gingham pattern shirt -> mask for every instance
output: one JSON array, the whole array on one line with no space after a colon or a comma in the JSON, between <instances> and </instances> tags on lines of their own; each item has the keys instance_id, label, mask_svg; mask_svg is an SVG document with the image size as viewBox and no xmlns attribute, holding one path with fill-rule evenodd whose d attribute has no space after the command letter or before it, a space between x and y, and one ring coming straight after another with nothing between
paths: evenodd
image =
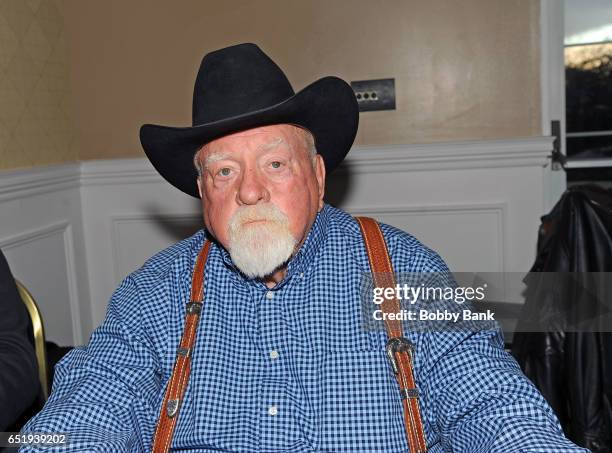
<instances>
[{"instance_id":1,"label":"gingham pattern shirt","mask_svg":"<svg viewBox=\"0 0 612 453\"><path fill-rule=\"evenodd\" d=\"M247 280L235 269L226 251L213 243L205 270L205 300L193 355L191 377L181 409L171 447L174 452L364 452L404 453L408 451L398 386L384 355L385 333L362 329L359 287L369 264L358 225L349 214L326 205L319 214L303 246L290 262L285 279L270 291L261 281ZM67 432L71 436L67 448L51 448L58 451L137 452L150 450L154 429L183 328L194 262L207 234L203 231L155 255L140 269L127 277L113 295L103 324L95 330L87 346L75 349L57 365L52 394L43 410L27 424L23 432ZM415 371L429 452L559 452L582 451L565 439L550 408L505 350L498 330L477 332L405 333L416 346ZM382 225L396 272L448 272L441 257L401 230Z\"/></svg>"}]
</instances>

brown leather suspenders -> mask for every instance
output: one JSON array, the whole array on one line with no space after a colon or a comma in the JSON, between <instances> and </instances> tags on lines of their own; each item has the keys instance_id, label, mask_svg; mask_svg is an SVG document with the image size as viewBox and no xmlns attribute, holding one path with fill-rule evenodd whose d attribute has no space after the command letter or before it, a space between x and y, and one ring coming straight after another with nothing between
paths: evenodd
<instances>
[{"instance_id":1,"label":"brown leather suspenders","mask_svg":"<svg viewBox=\"0 0 612 453\"><path fill-rule=\"evenodd\" d=\"M182 399L189 381L191 354L195 341L195 337L203 303L203 291L204 269L211 244L207 239L204 244L198 256L193 272L190 301L187 305L184 331L179 345L171 377L166 390L152 444L152 453L165 453L169 451Z\"/></svg>"},{"instance_id":2,"label":"brown leather suspenders","mask_svg":"<svg viewBox=\"0 0 612 453\"><path fill-rule=\"evenodd\" d=\"M189 381L191 354L195 341L196 332L203 304L203 295L204 268L210 248L210 241L206 241L197 258L192 277L191 297L186 309L185 325L173 369L162 404L156 430L153 438L152 453L165 453L169 451L182 400ZM418 394L414 380L412 354L413 346L403 335L401 321L384 321L388 337L386 352L398 382L403 405L406 434L411 453L426 453L426 446L418 402ZM395 278L383 235L376 221L366 217L357 217L363 235L375 285L379 287L395 287ZM386 299L381 306L383 313L400 311L399 301L395 299Z\"/></svg>"},{"instance_id":3,"label":"brown leather suspenders","mask_svg":"<svg viewBox=\"0 0 612 453\"><path fill-rule=\"evenodd\" d=\"M387 355L398 382L403 407L406 435L411 453L421 453L426 452L426 444L420 412L418 398L413 368L413 344L403 336L402 322L398 320L390 320L385 316L385 328L388 338L386 348ZM375 220L367 217L356 217L363 235L374 282L375 287L386 288L396 286L395 276L384 238L379 226ZM399 313L401 309L399 300L394 296L391 300L386 298L380 306L383 313Z\"/></svg>"}]
</instances>

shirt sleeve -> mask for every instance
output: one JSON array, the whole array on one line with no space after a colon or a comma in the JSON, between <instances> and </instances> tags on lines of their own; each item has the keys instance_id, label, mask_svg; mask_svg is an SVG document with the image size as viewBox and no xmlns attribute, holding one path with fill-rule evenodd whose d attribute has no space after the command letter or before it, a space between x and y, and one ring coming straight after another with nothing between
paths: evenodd
<instances>
[{"instance_id":1,"label":"shirt sleeve","mask_svg":"<svg viewBox=\"0 0 612 453\"><path fill-rule=\"evenodd\" d=\"M38 369L33 345L28 337L28 314L25 306L21 300L14 280L4 255L0 251L0 409L0 431L4 430L15 422L18 417L33 403L40 389L38 378Z\"/></svg>"},{"instance_id":2,"label":"shirt sleeve","mask_svg":"<svg viewBox=\"0 0 612 453\"><path fill-rule=\"evenodd\" d=\"M43 432L48 433L66 433L68 441L65 446L47 447L42 451L66 451L106 452L148 451L156 419L156 407L161 388L158 357L150 341L143 335L139 307L141 303L135 283L129 276L116 291L111 299L104 322L93 332L88 346L73 349L56 367L52 392L42 411L30 420L23 429L23 433ZM22 447L21 452L40 451L31 447Z\"/></svg>"},{"instance_id":3,"label":"shirt sleeve","mask_svg":"<svg viewBox=\"0 0 612 453\"><path fill-rule=\"evenodd\" d=\"M577 447L565 437L553 411L537 389L525 376L512 356L504 350L502 335L498 327L486 330L434 332L425 333L420 349L428 354L428 362L419 379L424 385L424 396L432 418L444 447L450 451L524 452L582 452L588 450ZM442 260L436 255L430 267L435 271L448 271Z\"/></svg>"}]
</instances>

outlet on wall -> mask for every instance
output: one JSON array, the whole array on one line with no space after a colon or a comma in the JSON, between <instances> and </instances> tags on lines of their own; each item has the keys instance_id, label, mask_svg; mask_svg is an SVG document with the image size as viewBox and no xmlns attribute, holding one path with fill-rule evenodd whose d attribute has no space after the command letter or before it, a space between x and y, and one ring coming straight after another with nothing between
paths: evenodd
<instances>
[{"instance_id":1,"label":"outlet on wall","mask_svg":"<svg viewBox=\"0 0 612 453\"><path fill-rule=\"evenodd\" d=\"M395 86L393 77L388 79L382 79L358 81L352 81L351 86L355 94L359 107L359 111L395 110L396 106L395 101Z\"/></svg>"}]
</instances>

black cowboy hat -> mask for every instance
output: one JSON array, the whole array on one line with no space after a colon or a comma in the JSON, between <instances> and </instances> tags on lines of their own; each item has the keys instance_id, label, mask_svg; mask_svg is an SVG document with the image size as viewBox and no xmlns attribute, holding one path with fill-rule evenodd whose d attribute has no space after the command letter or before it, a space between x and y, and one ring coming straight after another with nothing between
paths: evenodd
<instances>
[{"instance_id":1,"label":"black cowboy hat","mask_svg":"<svg viewBox=\"0 0 612 453\"><path fill-rule=\"evenodd\" d=\"M324 159L327 172L331 172L345 157L353 143L358 125L358 108L354 93L346 82L336 77L324 77L295 93L284 73L257 45L248 43L229 47L212 52L204 56L196 78L193 100L192 127L174 127L146 124L140 128L140 139L145 152L155 168L167 181L182 191L195 197L199 197L196 180L197 174L193 164L193 155L206 143L234 132L267 125L287 123L305 128L313 134L317 151Z\"/></svg>"}]
</instances>

